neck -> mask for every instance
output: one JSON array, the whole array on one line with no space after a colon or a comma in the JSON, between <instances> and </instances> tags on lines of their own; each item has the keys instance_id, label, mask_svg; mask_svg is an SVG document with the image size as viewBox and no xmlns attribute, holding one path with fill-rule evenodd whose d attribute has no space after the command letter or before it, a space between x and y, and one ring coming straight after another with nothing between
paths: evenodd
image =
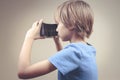
<instances>
[{"instance_id":1,"label":"neck","mask_svg":"<svg viewBox=\"0 0 120 80\"><path fill-rule=\"evenodd\" d=\"M86 43L86 41L82 39L78 36L72 36L71 41L70 39L70 43L75 43L79 42Z\"/></svg>"},{"instance_id":2,"label":"neck","mask_svg":"<svg viewBox=\"0 0 120 80\"><path fill-rule=\"evenodd\" d=\"M70 40L69 39L70 43L79 43L77 42L88 43L84 40L86 39L83 39L77 34L75 30L72 30Z\"/></svg>"}]
</instances>

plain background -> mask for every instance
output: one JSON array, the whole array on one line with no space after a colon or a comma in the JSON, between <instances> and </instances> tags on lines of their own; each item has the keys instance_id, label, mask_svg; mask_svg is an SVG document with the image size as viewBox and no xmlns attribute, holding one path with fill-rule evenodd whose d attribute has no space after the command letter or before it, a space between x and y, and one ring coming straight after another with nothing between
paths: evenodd
<instances>
[{"instance_id":1,"label":"plain background","mask_svg":"<svg viewBox=\"0 0 120 80\"><path fill-rule=\"evenodd\" d=\"M54 23L54 17L53 19L54 12L59 4L60 4L66 0L0 0L0 80L19 80L17 76L17 66L18 58L23 41L27 30L31 27L33 22L42 18L44 19L44 22L49 23ZM95 17L94 27L94 31L91 37L88 41L90 43L96 48L97 52L96 58L98 67L99 79L100 80L120 80L120 52L120 35L119 37L120 31L120 0L84 0L86 1L90 4L93 9ZM50 38L48 39L42 40L38 40L34 42L32 50L32 63L49 58L51 56L56 52L53 40L54 39ZM31 79L28 80L57 80L57 71L55 71L51 73L37 78ZM64 42L63 45L69 44L68 43L68 42Z\"/></svg>"}]
</instances>

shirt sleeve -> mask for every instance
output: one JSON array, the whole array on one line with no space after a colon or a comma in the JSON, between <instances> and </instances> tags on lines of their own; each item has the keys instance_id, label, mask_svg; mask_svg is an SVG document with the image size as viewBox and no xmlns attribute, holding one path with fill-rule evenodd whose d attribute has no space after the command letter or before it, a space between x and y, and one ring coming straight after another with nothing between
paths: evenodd
<instances>
[{"instance_id":1,"label":"shirt sleeve","mask_svg":"<svg viewBox=\"0 0 120 80\"><path fill-rule=\"evenodd\" d=\"M65 48L62 50L58 52L53 56L48 59L60 72L64 75L78 68L79 67L80 59L80 53L77 53L74 49L73 47L68 47L66 48Z\"/></svg>"}]
</instances>

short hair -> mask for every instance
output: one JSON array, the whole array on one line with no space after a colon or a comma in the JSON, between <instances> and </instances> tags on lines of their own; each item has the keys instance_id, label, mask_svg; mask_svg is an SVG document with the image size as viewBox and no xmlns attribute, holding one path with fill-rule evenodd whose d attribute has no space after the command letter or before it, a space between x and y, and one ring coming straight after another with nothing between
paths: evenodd
<instances>
[{"instance_id":1,"label":"short hair","mask_svg":"<svg viewBox=\"0 0 120 80\"><path fill-rule=\"evenodd\" d=\"M65 27L71 28L69 27L74 27L75 30L76 28L77 33L81 38L82 39L84 40L85 37L89 38L90 34L91 36L93 26L94 20L93 12L89 4L84 1L80 0L69 0L60 5L58 7L55 14L55 18L56 20L56 16L57 14L57 18L65 25Z\"/></svg>"}]
</instances>

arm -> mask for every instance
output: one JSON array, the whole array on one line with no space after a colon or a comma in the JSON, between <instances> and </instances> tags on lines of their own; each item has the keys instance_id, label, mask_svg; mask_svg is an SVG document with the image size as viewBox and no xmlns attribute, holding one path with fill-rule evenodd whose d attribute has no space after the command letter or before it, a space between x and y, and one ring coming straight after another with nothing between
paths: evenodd
<instances>
[{"instance_id":1,"label":"arm","mask_svg":"<svg viewBox=\"0 0 120 80\"><path fill-rule=\"evenodd\" d=\"M21 78L26 79L35 77L43 75L48 73L56 69L48 60L41 61L37 63L33 64L32 65L30 61L31 53L32 45L34 41L34 40L44 38L39 36L40 35L36 35L39 34L40 28L39 26L41 26L42 20L39 22L38 21L33 24L32 28L29 29L27 33L22 47L19 58L18 67L18 74L19 78Z\"/></svg>"},{"instance_id":2,"label":"arm","mask_svg":"<svg viewBox=\"0 0 120 80\"><path fill-rule=\"evenodd\" d=\"M57 51L58 51L62 50L62 46L58 36L56 36L53 38L56 46Z\"/></svg>"}]
</instances>

